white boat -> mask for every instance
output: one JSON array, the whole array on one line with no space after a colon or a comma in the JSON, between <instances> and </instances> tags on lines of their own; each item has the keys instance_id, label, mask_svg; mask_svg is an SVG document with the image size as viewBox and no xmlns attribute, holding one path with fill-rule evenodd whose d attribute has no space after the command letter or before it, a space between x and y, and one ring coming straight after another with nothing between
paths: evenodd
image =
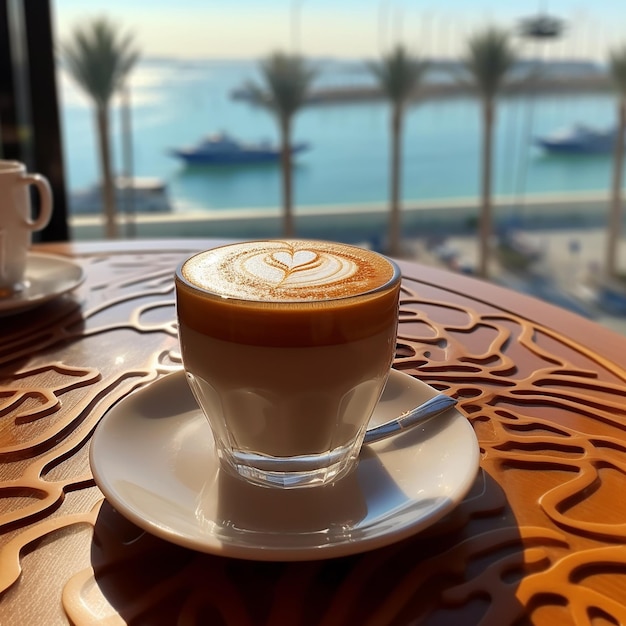
<instances>
[{"instance_id":1,"label":"white boat","mask_svg":"<svg viewBox=\"0 0 626 626\"><path fill-rule=\"evenodd\" d=\"M617 138L616 129L611 129L603 130L592 128L582 124L577 124L572 127L563 129L548 136L537 138L536 143L549 153L562 154L580 154L584 155L593 154L606 154L612 151Z\"/></svg>"},{"instance_id":2,"label":"white boat","mask_svg":"<svg viewBox=\"0 0 626 626\"><path fill-rule=\"evenodd\" d=\"M165 213L171 211L171 206L165 182L158 178L142 177L128 178L120 177L115 180L116 188L117 210L121 213ZM74 214L95 214L102 213L103 207L102 189L101 185L95 185L89 188L75 191L70 196L70 212Z\"/></svg>"},{"instance_id":3,"label":"white boat","mask_svg":"<svg viewBox=\"0 0 626 626\"><path fill-rule=\"evenodd\" d=\"M169 154L184 161L187 165L236 165L278 162L281 156L281 147L264 140L258 143L246 143L235 139L224 132L205 137L194 146L169 149ZM295 154L308 149L308 143L298 143L291 146L291 153Z\"/></svg>"}]
</instances>

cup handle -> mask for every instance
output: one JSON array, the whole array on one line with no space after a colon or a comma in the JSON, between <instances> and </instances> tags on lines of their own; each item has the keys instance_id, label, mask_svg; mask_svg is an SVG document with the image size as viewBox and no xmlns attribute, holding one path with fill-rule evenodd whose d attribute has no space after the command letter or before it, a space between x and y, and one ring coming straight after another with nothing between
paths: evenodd
<instances>
[{"instance_id":1,"label":"cup handle","mask_svg":"<svg viewBox=\"0 0 626 626\"><path fill-rule=\"evenodd\" d=\"M35 185L38 190L40 198L40 207L39 214L36 220L26 219L26 225L32 231L38 231L43 229L49 222L52 215L52 194L49 182L45 177L39 174L28 174L23 176L23 181L28 185Z\"/></svg>"}]
</instances>

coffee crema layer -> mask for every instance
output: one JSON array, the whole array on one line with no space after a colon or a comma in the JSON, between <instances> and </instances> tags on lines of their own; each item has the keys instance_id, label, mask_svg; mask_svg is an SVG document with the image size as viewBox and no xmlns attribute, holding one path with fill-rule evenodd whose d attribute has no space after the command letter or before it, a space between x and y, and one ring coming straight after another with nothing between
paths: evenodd
<instances>
[{"instance_id":1,"label":"coffee crema layer","mask_svg":"<svg viewBox=\"0 0 626 626\"><path fill-rule=\"evenodd\" d=\"M310 346L340 344L374 335L389 327L397 317L400 281L398 266L378 254L349 245L315 241L296 240L249 242L221 247L195 255L180 267L176 277L178 318L180 324L187 325L196 331L222 340L254 345L277 346Z\"/></svg>"},{"instance_id":2,"label":"coffee crema layer","mask_svg":"<svg viewBox=\"0 0 626 626\"><path fill-rule=\"evenodd\" d=\"M181 272L184 279L192 285L219 296L265 302L279 302L309 300L324 300L353 296L377 289L392 279L395 270L392 264L380 255L352 246L321 241L287 240L280 241L245 242L209 250L194 256L183 265Z\"/></svg>"}]
</instances>

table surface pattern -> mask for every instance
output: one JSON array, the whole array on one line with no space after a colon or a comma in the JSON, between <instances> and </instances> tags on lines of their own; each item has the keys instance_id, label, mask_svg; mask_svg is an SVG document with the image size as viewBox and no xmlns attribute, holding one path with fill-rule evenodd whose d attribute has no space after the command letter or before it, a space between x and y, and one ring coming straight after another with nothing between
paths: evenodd
<instances>
[{"instance_id":1,"label":"table surface pattern","mask_svg":"<svg viewBox=\"0 0 626 626\"><path fill-rule=\"evenodd\" d=\"M471 492L455 510L425 532L385 548L350 557L298 563L252 562L196 553L151 536L125 520L103 498L90 473L88 454L92 430L110 407L133 390L181 367L175 320L173 272L178 263L208 242L183 241L43 246L39 250L72 256L86 271L86 281L75 292L32 310L0 318L0 625L35 624L374 624L547 624L626 624L626 339L580 317L487 283L404 261L396 367L459 399L459 409L473 425L481 447L481 469Z\"/></svg>"}]
</instances>

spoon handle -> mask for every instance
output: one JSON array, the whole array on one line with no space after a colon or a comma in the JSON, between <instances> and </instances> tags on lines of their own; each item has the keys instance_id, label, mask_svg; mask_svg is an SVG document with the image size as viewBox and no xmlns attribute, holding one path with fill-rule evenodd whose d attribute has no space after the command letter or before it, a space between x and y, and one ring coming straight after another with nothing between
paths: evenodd
<instances>
[{"instance_id":1,"label":"spoon handle","mask_svg":"<svg viewBox=\"0 0 626 626\"><path fill-rule=\"evenodd\" d=\"M380 425L367 430L364 439L363 444L369 444L375 442L410 428L443 412L457 403L456 399L444 394L438 394L417 407L408 411L399 417Z\"/></svg>"}]
</instances>

